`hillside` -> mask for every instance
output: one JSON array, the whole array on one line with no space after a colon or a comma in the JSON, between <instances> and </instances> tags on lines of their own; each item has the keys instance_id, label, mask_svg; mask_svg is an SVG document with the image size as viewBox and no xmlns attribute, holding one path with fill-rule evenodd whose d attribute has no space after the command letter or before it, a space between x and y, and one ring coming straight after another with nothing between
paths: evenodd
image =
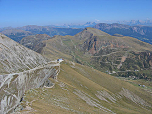
<instances>
[{"instance_id":1,"label":"hillside","mask_svg":"<svg viewBox=\"0 0 152 114\"><path fill-rule=\"evenodd\" d=\"M47 59L43 57L39 54L19 44L2 34L0 34L0 52L1 50L0 57L1 61L0 62L0 73L3 74L3 73L6 74L18 72L21 72L25 70L25 69L28 70L42 64L46 64L48 61Z\"/></svg>"},{"instance_id":2,"label":"hillside","mask_svg":"<svg viewBox=\"0 0 152 114\"><path fill-rule=\"evenodd\" d=\"M139 50L147 52L151 46L150 44L147 44L136 39L128 37L120 37L112 36L99 30L92 28L87 28L74 36L55 36L52 38L45 40L39 41L44 44L41 49L40 53L50 59L51 58L55 59L61 57L65 59L60 65L57 61L50 61L39 54L15 42L6 36L1 34L0 38L1 50L1 66L0 83L0 101L1 99L0 108L1 106L0 113L4 114L13 112L15 113L21 111L18 113L34 113L38 114L47 113L90 113L119 113L117 114L125 113L129 113L140 114L144 113L151 114L152 108L152 101L151 86L147 84L145 88L141 86L138 86L139 82L130 82L124 81L105 73L98 71L99 67L95 68L90 68L99 64L91 58L96 57L103 57L100 52L102 49L113 50L108 52L104 50L104 54L111 55L110 53L119 53L123 50L129 53L138 51L140 54ZM48 38L47 35L37 35L37 38L44 36ZM72 60L78 62L77 64L68 60ZM104 46L100 49L99 46ZM130 40L135 42L129 42ZM48 80L49 76L51 78ZM149 56L150 54L146 55Z\"/></svg>"},{"instance_id":3,"label":"hillside","mask_svg":"<svg viewBox=\"0 0 152 114\"><path fill-rule=\"evenodd\" d=\"M152 26L144 26L140 25L132 26L121 24L116 23L112 24L100 23L96 25L92 28L95 28L105 32L111 35L113 35L117 33L117 34L121 34L121 35L133 37L145 42L152 44Z\"/></svg>"},{"instance_id":4,"label":"hillside","mask_svg":"<svg viewBox=\"0 0 152 114\"><path fill-rule=\"evenodd\" d=\"M86 28L81 32L77 34L74 36L54 36L53 38L46 41L43 41L44 46L41 51L40 53L45 56L48 57L59 58L63 58L74 61L81 64L84 64L97 69L104 72L115 75L116 76L121 76L128 77L132 75L137 77L138 78L145 78L145 77L151 80L151 75L152 71L151 72L152 63L151 65L152 56L151 48L152 50L152 45L149 44L136 39L131 37L121 36L115 35L117 36L112 36L108 34L97 29L91 28Z\"/></svg>"},{"instance_id":5,"label":"hillside","mask_svg":"<svg viewBox=\"0 0 152 114\"><path fill-rule=\"evenodd\" d=\"M26 91L33 88L38 88L46 83L51 86L52 82L48 81L49 76L50 77L55 78L59 71L59 68L60 64L55 62L50 61L50 60L45 58L41 55L21 45L9 38L2 34L0 34L0 60L0 114L7 114L13 112L19 104L25 92Z\"/></svg>"},{"instance_id":6,"label":"hillside","mask_svg":"<svg viewBox=\"0 0 152 114\"><path fill-rule=\"evenodd\" d=\"M96 70L86 66L74 63L69 61L66 61L61 64L61 71L58 76L57 81L49 80L54 81L55 85L49 88L45 88L45 87L37 89L32 89L26 92L25 95L24 99L21 104L23 107L23 111L22 109L21 113L38 114L47 113L45 114L54 113L52 114L60 113L64 114L71 113L69 114L84 113L89 113L104 114L108 113L127 114L141 114L145 113L147 114L151 114L152 109L151 104L152 106L152 99L151 94L147 92L141 87L135 86L124 81L118 79L109 75Z\"/></svg>"}]
</instances>

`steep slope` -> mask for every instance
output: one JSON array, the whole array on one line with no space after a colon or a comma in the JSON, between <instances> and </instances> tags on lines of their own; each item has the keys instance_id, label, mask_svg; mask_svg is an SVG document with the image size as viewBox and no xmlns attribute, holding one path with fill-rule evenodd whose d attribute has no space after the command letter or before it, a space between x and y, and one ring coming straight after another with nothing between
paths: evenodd
<instances>
[{"instance_id":1,"label":"steep slope","mask_svg":"<svg viewBox=\"0 0 152 114\"><path fill-rule=\"evenodd\" d=\"M36 67L42 64L45 64L49 61L43 57L39 54L19 44L2 34L0 34L0 52L1 50L0 57L1 61L0 62L0 73L2 74L6 74L18 72L22 72L22 71L31 69Z\"/></svg>"},{"instance_id":2,"label":"steep slope","mask_svg":"<svg viewBox=\"0 0 152 114\"><path fill-rule=\"evenodd\" d=\"M44 85L45 82L47 82L47 85L51 85L53 83L47 81L49 77L55 78L59 71L59 68L60 64L55 62L51 62L47 59L45 58L41 55L17 43L11 39L2 34L0 34L0 83L0 114L5 114L13 112L15 109L19 104L22 99L22 97L26 91L32 88L39 88L39 87Z\"/></svg>"},{"instance_id":3,"label":"steep slope","mask_svg":"<svg viewBox=\"0 0 152 114\"><path fill-rule=\"evenodd\" d=\"M89 67L71 62L67 61L66 61L61 64L61 71L58 76L58 81L55 81L55 86L48 88L32 89L26 92L24 99L21 104L25 108L20 112L25 113L30 113L28 114L36 113L34 114L51 113L55 114L58 113L66 114L68 113L72 114L79 113L91 113L104 114L108 113L127 114L141 114L145 113L147 114L151 114L152 108L152 98L150 93L148 93L140 87L136 87L124 81L118 79L107 74L98 71Z\"/></svg>"},{"instance_id":4,"label":"steep slope","mask_svg":"<svg viewBox=\"0 0 152 114\"><path fill-rule=\"evenodd\" d=\"M152 27L150 26L142 26L140 25L132 26L120 24L115 23L113 24L100 23L96 25L92 28L95 28L105 32L111 35L116 34L116 33L119 34L126 36L134 37L142 41L152 44Z\"/></svg>"},{"instance_id":5,"label":"steep slope","mask_svg":"<svg viewBox=\"0 0 152 114\"><path fill-rule=\"evenodd\" d=\"M41 51L40 53L48 57L54 57L52 56L58 57L67 58L65 59L73 60L79 63L88 65L97 69L104 72L111 73L118 76L129 76L128 72L132 72L134 76L135 75L142 74L137 78L142 78L143 72L151 79L151 69L152 65L151 62L152 58L151 53L152 45L149 44L136 39L131 37L121 36L112 36L108 34L97 29L91 28L87 28L85 29L79 33L74 36L54 36L53 38L43 42L45 45ZM149 70L150 72L146 72L146 70Z\"/></svg>"}]
</instances>

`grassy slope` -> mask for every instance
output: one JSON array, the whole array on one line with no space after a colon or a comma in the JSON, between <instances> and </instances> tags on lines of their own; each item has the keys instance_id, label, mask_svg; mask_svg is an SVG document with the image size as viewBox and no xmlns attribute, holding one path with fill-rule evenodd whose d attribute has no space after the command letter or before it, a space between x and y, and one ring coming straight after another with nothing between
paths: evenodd
<instances>
[{"instance_id":1,"label":"grassy slope","mask_svg":"<svg viewBox=\"0 0 152 114\"><path fill-rule=\"evenodd\" d=\"M61 67L61 71L59 75L58 76L58 81L55 81L51 79L55 84L56 85L52 88L41 88L34 90L29 90L25 95L25 100L29 102L26 103L33 109L27 113L35 113L39 114L44 113L69 113L106 113L105 110L108 113L114 112L120 114L126 114L130 113L135 114L140 114L145 113L150 114L152 110L152 108L147 107L142 105L141 104L132 102L129 98L124 97L124 96L119 94L120 90L121 92L123 87L124 88L129 91L131 91L130 94L135 94L146 101L147 103L152 105L152 100L151 95L140 88L111 76L101 72L85 66L66 61L62 63ZM104 100L99 99L96 95L99 91L105 93L103 97ZM21 104L26 105L25 101ZM21 111L25 113L26 110ZM139 100L141 99L138 99L134 98L134 99Z\"/></svg>"},{"instance_id":2,"label":"grassy slope","mask_svg":"<svg viewBox=\"0 0 152 114\"><path fill-rule=\"evenodd\" d=\"M93 33L93 36L97 36L97 39L100 41L112 42L113 41L119 41L124 44L128 46L129 46L129 51L151 51L152 45L149 44L138 40L134 38L130 37L121 37L111 36L99 30L91 28L87 28L87 30L85 30L79 33L74 36L56 36L52 39L43 42L47 44L46 45L43 49L41 53L42 54L48 57L62 57L68 59L82 59L79 61L88 61L91 56L86 54L87 50L84 55L81 47L79 46L83 45L83 44L88 37L91 37L86 35ZM80 38L82 37L83 39Z\"/></svg>"},{"instance_id":3,"label":"grassy slope","mask_svg":"<svg viewBox=\"0 0 152 114\"><path fill-rule=\"evenodd\" d=\"M57 38L52 38L54 39L50 39L46 41L43 42L47 44L46 45L43 49L41 53L43 55L47 57L48 58L52 58L56 59L61 58L72 59L70 55L67 54L62 52L62 50L66 51L64 50L66 47L67 46L61 44L61 42L64 42L59 38L55 39ZM62 45L63 47L60 46Z\"/></svg>"},{"instance_id":4,"label":"grassy slope","mask_svg":"<svg viewBox=\"0 0 152 114\"><path fill-rule=\"evenodd\" d=\"M113 71L118 71L124 69L127 70L132 70L136 69L140 70L140 69L137 63L133 65L138 68L135 68L129 67L129 69L125 69L130 65L126 66L123 63L123 67L119 67L122 56L123 57L130 54L132 51L139 52L151 52L152 46L152 45L149 44L138 40L134 38L125 36L123 37L112 36L99 30L92 28L87 28L82 31L74 36L55 36L54 38L47 41L45 41L46 45L43 49L41 53L42 54L50 58L62 58L75 61L75 62L79 63L84 64L97 69L103 72L109 71L110 67ZM95 54L95 56L90 54L90 53L93 48L91 46L84 45L86 40L90 39L94 39L92 38L96 37L99 44L101 43L101 48L99 51L99 53ZM110 48L110 46L117 43L121 46L122 45L124 45L128 48ZM127 74L125 73L114 74L116 75L123 75L127 76ZM103 43L105 42L109 44L107 46ZM132 55L132 59L134 59L134 55ZM114 43L110 45L111 42L116 42ZM148 78L151 78L148 73ZM90 34L92 35L93 33L93 36L90 36ZM90 48L88 52L88 47ZM140 61L143 63L143 60ZM105 61L102 60L106 59L105 60ZM123 68L122 69L118 69L121 68Z\"/></svg>"}]
</instances>

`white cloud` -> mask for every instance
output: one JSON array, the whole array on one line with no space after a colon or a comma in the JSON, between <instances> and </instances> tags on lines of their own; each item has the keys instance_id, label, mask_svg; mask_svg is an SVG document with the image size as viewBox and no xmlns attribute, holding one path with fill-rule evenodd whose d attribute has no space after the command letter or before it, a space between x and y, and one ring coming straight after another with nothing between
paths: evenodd
<instances>
[{"instance_id":1,"label":"white cloud","mask_svg":"<svg viewBox=\"0 0 152 114\"><path fill-rule=\"evenodd\" d=\"M95 19L96 22L99 22L101 20Z\"/></svg>"}]
</instances>

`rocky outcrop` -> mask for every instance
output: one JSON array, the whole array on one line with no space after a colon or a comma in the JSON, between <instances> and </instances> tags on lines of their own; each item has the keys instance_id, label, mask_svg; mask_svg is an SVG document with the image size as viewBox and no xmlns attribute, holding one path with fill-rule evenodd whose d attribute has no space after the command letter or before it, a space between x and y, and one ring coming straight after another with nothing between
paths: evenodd
<instances>
[{"instance_id":1,"label":"rocky outcrop","mask_svg":"<svg viewBox=\"0 0 152 114\"><path fill-rule=\"evenodd\" d=\"M132 92L124 88L122 88L122 90L118 93L122 96L124 96L129 99L133 102L139 105L150 107L152 106L146 102L141 98Z\"/></svg>"},{"instance_id":2,"label":"rocky outcrop","mask_svg":"<svg viewBox=\"0 0 152 114\"><path fill-rule=\"evenodd\" d=\"M19 103L22 97L25 92L26 91L33 88L38 88L43 85L49 77L57 78L56 77L59 71L59 64L48 64L44 66L40 66L30 70L23 72L10 74L4 75L0 75L0 114L4 114L8 113L13 112L15 108Z\"/></svg>"}]
</instances>

